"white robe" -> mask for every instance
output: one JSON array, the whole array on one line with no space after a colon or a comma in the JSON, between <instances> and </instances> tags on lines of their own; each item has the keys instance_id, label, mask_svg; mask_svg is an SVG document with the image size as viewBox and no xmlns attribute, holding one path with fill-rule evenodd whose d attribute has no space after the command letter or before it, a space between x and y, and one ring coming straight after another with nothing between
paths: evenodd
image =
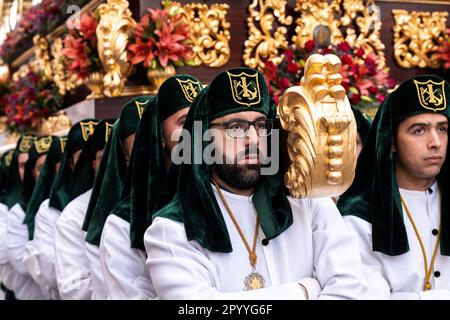
<instances>
[{"instance_id":1,"label":"white robe","mask_svg":"<svg viewBox=\"0 0 450 320\"><path fill-rule=\"evenodd\" d=\"M436 258L433 271L440 271L440 277L434 277L433 272L431 277L432 291L423 291L425 279L424 261L420 245L404 207L403 210L403 219L405 224L410 250L406 253L395 256L391 256L372 250L372 225L364 220L355 216L345 216L344 220L348 227L356 232L359 242L362 260L366 269L376 270L378 274L377 281L373 281L371 285L376 288L387 287L390 291L391 298L404 300L415 299L450 299L450 256L441 256L439 247ZM399 190L413 218L424 245L429 266L436 241L436 236L431 233L433 229L438 229L439 221L439 210L440 206L437 183L432 186L433 192L423 191Z\"/></svg>"},{"instance_id":2,"label":"white robe","mask_svg":"<svg viewBox=\"0 0 450 320\"><path fill-rule=\"evenodd\" d=\"M4 283L6 276L8 272L9 265L8 256L6 249L6 241L7 223L7 219L8 207L4 204L0 202L0 283Z\"/></svg>"},{"instance_id":3,"label":"white robe","mask_svg":"<svg viewBox=\"0 0 450 320\"><path fill-rule=\"evenodd\" d=\"M145 266L146 256L145 251L137 249L131 248L130 231L130 223L119 217L111 213L107 219L104 227L102 233L100 245L100 259L108 296L108 299L120 300L127 299L137 300L152 299L156 298L153 286Z\"/></svg>"},{"instance_id":4,"label":"white robe","mask_svg":"<svg viewBox=\"0 0 450 320\"><path fill-rule=\"evenodd\" d=\"M28 272L40 287L41 289L48 299L56 300L61 298L60 297L56 283L54 260L54 241L53 239L55 219L59 217L59 211L53 208L49 208L49 199L45 199L40 205L35 217L35 230L33 239L27 242L25 247L26 251L23 261Z\"/></svg>"},{"instance_id":5,"label":"white robe","mask_svg":"<svg viewBox=\"0 0 450 320\"><path fill-rule=\"evenodd\" d=\"M104 300L108 299L107 288L106 290L105 280L102 269L100 261L100 256L99 247L95 245L89 243L85 241L85 250L88 261L89 267L91 271L92 275L92 285L93 291L92 296L92 300Z\"/></svg>"},{"instance_id":6,"label":"white robe","mask_svg":"<svg viewBox=\"0 0 450 320\"><path fill-rule=\"evenodd\" d=\"M27 225L23 224L25 213L20 205L17 202L10 210L7 215L7 227L6 244L9 261L11 264L15 277L13 288L16 298L20 300L26 300L45 299L46 297L38 285L28 273L23 262L23 260L26 254L25 246L29 239Z\"/></svg>"},{"instance_id":7,"label":"white robe","mask_svg":"<svg viewBox=\"0 0 450 320\"><path fill-rule=\"evenodd\" d=\"M60 215L60 211L49 206L49 198L42 202L35 217L35 229L32 243L28 242L26 247L27 253L24 260L28 270L38 284L49 299L59 299L59 295L57 285L56 283L54 250L54 238L56 223Z\"/></svg>"},{"instance_id":8,"label":"white robe","mask_svg":"<svg viewBox=\"0 0 450 320\"><path fill-rule=\"evenodd\" d=\"M281 234L264 246L261 241L265 238L263 231L259 228L257 244L257 262L256 269L266 280L265 288L251 291L244 291L244 279L251 271L248 252L213 185L214 191L225 221L233 249L232 253L213 252L203 248L194 240L188 242L183 224L166 218L157 217L146 231L144 240L148 256L147 266L157 294L160 299L305 299L305 294L299 283L306 287L310 299L356 299L362 294L363 288L360 278L361 264L355 235L347 230L340 214L330 198L305 199L301 200L288 197L293 215L293 224ZM222 191L248 242L252 245L256 216L251 197L242 196Z\"/></svg>"},{"instance_id":9,"label":"white robe","mask_svg":"<svg viewBox=\"0 0 450 320\"><path fill-rule=\"evenodd\" d=\"M67 300L87 300L91 299L92 293L92 284L91 273L85 251L85 240L86 232L82 230L82 226L86 213L92 191L91 189L72 200L65 208L61 214L56 224L55 241L55 265L57 282L61 298Z\"/></svg>"}]
</instances>

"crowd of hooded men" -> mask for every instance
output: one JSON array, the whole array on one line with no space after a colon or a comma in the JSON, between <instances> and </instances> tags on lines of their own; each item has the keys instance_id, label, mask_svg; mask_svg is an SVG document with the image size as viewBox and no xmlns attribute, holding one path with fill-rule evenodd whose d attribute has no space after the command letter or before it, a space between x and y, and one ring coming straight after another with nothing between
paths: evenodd
<instances>
[{"instance_id":1,"label":"crowd of hooded men","mask_svg":"<svg viewBox=\"0 0 450 320\"><path fill-rule=\"evenodd\" d=\"M277 127L275 103L270 99L267 85L261 73L253 69L235 68L219 73L206 88L192 75L176 75L166 80L155 96L144 96L128 101L117 119L85 119L74 124L66 136L46 136L22 135L15 149L3 153L0 163L0 279L3 299L231 299L450 299L450 166L447 154L450 89L448 82L434 75L421 75L404 81L383 101L372 123L359 110L353 109L358 131L357 142L358 160L353 184L337 199L325 197L294 199L285 190L282 172L262 176L260 156L270 153L268 138ZM204 140L195 140L209 134L215 158L224 160L210 164L201 157L209 146ZM172 160L181 144L189 161L178 163Z\"/></svg>"}]
</instances>

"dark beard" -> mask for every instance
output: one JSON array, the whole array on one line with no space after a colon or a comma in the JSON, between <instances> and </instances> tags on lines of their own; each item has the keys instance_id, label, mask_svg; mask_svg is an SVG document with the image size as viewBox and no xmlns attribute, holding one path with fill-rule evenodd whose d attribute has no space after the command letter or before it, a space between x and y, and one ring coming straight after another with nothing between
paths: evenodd
<instances>
[{"instance_id":1,"label":"dark beard","mask_svg":"<svg viewBox=\"0 0 450 320\"><path fill-rule=\"evenodd\" d=\"M245 190L253 188L256 186L260 179L261 174L260 171L260 165L258 164L241 165L235 164L217 164L214 165L217 174L221 180L231 187L240 190Z\"/></svg>"}]
</instances>

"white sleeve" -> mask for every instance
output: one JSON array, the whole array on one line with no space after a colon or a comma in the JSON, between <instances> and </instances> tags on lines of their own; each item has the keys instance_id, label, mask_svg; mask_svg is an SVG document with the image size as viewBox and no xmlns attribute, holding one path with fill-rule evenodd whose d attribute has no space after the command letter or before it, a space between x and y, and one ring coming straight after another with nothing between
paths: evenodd
<instances>
[{"instance_id":1,"label":"white sleeve","mask_svg":"<svg viewBox=\"0 0 450 320\"><path fill-rule=\"evenodd\" d=\"M27 274L27 271L23 263L23 259L26 253L25 249L25 245L28 240L28 231L27 226L23 224L25 214L19 204L12 207L7 216L7 227L6 244L9 261L14 269L18 274Z\"/></svg>"},{"instance_id":2,"label":"white sleeve","mask_svg":"<svg viewBox=\"0 0 450 320\"><path fill-rule=\"evenodd\" d=\"M29 263L36 268L36 272L41 272L38 278L35 279L47 295L52 299L58 299L59 295L57 291L56 277L55 275L54 238L56 223L60 215L59 211L43 203L40 207L35 218L35 229L33 241L35 245L30 249L32 252Z\"/></svg>"},{"instance_id":3,"label":"white sleeve","mask_svg":"<svg viewBox=\"0 0 450 320\"><path fill-rule=\"evenodd\" d=\"M69 300L87 300L91 299L92 291L92 287L91 274L87 258L85 254L85 245L83 232L77 222L69 218L64 211L56 225L55 242L55 264L57 283L59 290L62 299Z\"/></svg>"},{"instance_id":4,"label":"white sleeve","mask_svg":"<svg viewBox=\"0 0 450 320\"><path fill-rule=\"evenodd\" d=\"M155 299L156 295L145 265L146 258L145 251L131 248L130 233L130 223L111 213L108 217L102 232L100 246L100 259L105 281L105 285L108 293L108 299L130 299L134 300Z\"/></svg>"},{"instance_id":5,"label":"white sleeve","mask_svg":"<svg viewBox=\"0 0 450 320\"><path fill-rule=\"evenodd\" d=\"M8 257L6 249L6 236L7 226L6 215L8 211L7 207L5 205L0 203L0 282L3 282L6 276L6 272L8 261Z\"/></svg>"},{"instance_id":6,"label":"white sleeve","mask_svg":"<svg viewBox=\"0 0 450 320\"><path fill-rule=\"evenodd\" d=\"M284 299L299 299L303 301L306 297L305 292L298 282L293 282L277 286L249 291L223 293L216 289L213 277L213 264L207 257L203 248L193 241L188 241L183 224L164 218L156 218L146 232L144 238L145 245L148 256L146 264L159 299L198 299L202 300L219 299L234 299L238 300L247 299L265 299L269 300ZM316 297L320 287L315 279L298 279L306 289L310 298Z\"/></svg>"},{"instance_id":7,"label":"white sleeve","mask_svg":"<svg viewBox=\"0 0 450 320\"><path fill-rule=\"evenodd\" d=\"M390 286L389 282L385 276L382 264L378 257L374 253L372 247L372 227L370 223L358 217L349 215L343 218L348 229L352 231L357 236L358 242L358 246L362 262L362 269L364 288L364 299L396 299L395 294L391 292ZM417 293L409 293L397 295L397 298L410 300L411 299L418 299L419 297Z\"/></svg>"},{"instance_id":8,"label":"white sleeve","mask_svg":"<svg viewBox=\"0 0 450 320\"><path fill-rule=\"evenodd\" d=\"M312 217L312 239L314 254L314 276L320 283L322 290L319 295L319 299L360 299L363 291L363 285L361 281L361 261L356 236L346 228L345 224L337 208L331 198L317 198L315 199L310 199L310 210Z\"/></svg>"}]
</instances>

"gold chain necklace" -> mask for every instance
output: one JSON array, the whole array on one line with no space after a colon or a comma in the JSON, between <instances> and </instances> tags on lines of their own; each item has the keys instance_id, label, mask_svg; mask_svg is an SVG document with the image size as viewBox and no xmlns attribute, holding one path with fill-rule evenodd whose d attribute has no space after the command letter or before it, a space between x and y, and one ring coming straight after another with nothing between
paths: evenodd
<instances>
[{"instance_id":1,"label":"gold chain necklace","mask_svg":"<svg viewBox=\"0 0 450 320\"><path fill-rule=\"evenodd\" d=\"M244 290L252 290L262 288L264 287L265 281L264 277L256 271L257 256L256 251L256 247L259 223L259 216L256 217L256 222L254 234L253 239L253 244L251 249L244 235L226 200L217 182L213 178L212 180L225 207L239 234L244 243L247 250L249 254L249 259L252 270L250 274L243 280L245 285Z\"/></svg>"},{"instance_id":2,"label":"gold chain necklace","mask_svg":"<svg viewBox=\"0 0 450 320\"><path fill-rule=\"evenodd\" d=\"M425 276L425 280L424 291L432 290L432 287L430 281L432 271L434 267L434 262L436 257L440 239L441 215L441 210L439 210L439 222L438 233L437 238L429 268L428 269L428 264L427 257L424 245L421 238L415 223L409 210L403 198L400 193L400 198L403 205L407 213L409 219L412 225L420 245L424 261ZM439 195L439 202L441 206L440 192Z\"/></svg>"}]
</instances>

